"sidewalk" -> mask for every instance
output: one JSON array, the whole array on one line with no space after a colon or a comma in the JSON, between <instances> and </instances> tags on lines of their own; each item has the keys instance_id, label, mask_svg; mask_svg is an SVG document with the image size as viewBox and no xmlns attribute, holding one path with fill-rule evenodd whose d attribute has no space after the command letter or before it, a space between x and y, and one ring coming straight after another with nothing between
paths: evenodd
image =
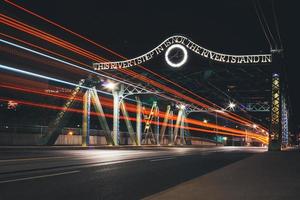
<instances>
[{"instance_id":1,"label":"sidewalk","mask_svg":"<svg viewBox=\"0 0 300 200\"><path fill-rule=\"evenodd\" d=\"M269 152L258 154L244 160L232 164L210 173L181 184L162 192L153 195L146 198L148 200L152 199L159 200L163 200L170 199L174 200L178 199L191 200L201 199L208 200L222 200L226 199L235 200L271 200L275 199L286 200L300 199L300 153L298 149L293 151L277 152Z\"/></svg>"}]
</instances>

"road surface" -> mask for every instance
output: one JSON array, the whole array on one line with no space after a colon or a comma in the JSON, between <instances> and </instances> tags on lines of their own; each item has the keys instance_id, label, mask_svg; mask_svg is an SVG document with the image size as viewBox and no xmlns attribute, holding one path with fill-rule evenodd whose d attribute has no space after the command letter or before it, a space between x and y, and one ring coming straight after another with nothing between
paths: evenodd
<instances>
[{"instance_id":1,"label":"road surface","mask_svg":"<svg viewBox=\"0 0 300 200\"><path fill-rule=\"evenodd\" d=\"M96 149L78 150L74 149L70 150L66 149L57 150L53 149L25 149L21 148L17 149L7 149L1 150L0 159L0 200L29 199L33 200L38 199L73 199L140 199L164 190L186 181L192 179L250 156L257 153L265 152L266 148L228 147L204 148L172 148L149 148L137 150L125 149Z\"/></svg>"}]
</instances>

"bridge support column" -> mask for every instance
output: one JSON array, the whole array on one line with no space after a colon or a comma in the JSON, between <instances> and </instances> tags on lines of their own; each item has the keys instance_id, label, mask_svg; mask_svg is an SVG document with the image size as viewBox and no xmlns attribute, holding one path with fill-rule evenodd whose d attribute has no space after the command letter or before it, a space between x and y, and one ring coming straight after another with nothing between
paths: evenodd
<instances>
[{"instance_id":1,"label":"bridge support column","mask_svg":"<svg viewBox=\"0 0 300 200\"><path fill-rule=\"evenodd\" d=\"M288 120L288 114L287 103L286 99L284 95L282 95L281 103L282 105L281 116L282 122L281 120L282 126L282 147L284 148L288 146L289 138Z\"/></svg>"},{"instance_id":2,"label":"bridge support column","mask_svg":"<svg viewBox=\"0 0 300 200\"><path fill-rule=\"evenodd\" d=\"M89 90L87 90L84 95L83 98L83 111L82 128L82 146L88 146L89 144L90 126L90 114L91 96L91 91Z\"/></svg>"},{"instance_id":3,"label":"bridge support column","mask_svg":"<svg viewBox=\"0 0 300 200\"><path fill-rule=\"evenodd\" d=\"M136 98L137 102L137 106L136 121L136 137L137 145L140 146L141 146L141 141L142 137L141 139L142 133L142 104L139 98L137 96Z\"/></svg>"},{"instance_id":4,"label":"bridge support column","mask_svg":"<svg viewBox=\"0 0 300 200\"><path fill-rule=\"evenodd\" d=\"M120 100L123 94L124 90L124 85L120 85L120 88L117 88L112 90L113 98L113 142L115 146L118 146L120 143L120 133L119 128L120 124Z\"/></svg>"},{"instance_id":5,"label":"bridge support column","mask_svg":"<svg viewBox=\"0 0 300 200\"><path fill-rule=\"evenodd\" d=\"M281 103L281 95L282 97L281 90L282 86L281 85L280 78L280 74L276 73L272 73L272 94L271 115L271 121L269 133L269 151L280 151L281 149L282 134L281 113L282 106Z\"/></svg>"},{"instance_id":6,"label":"bridge support column","mask_svg":"<svg viewBox=\"0 0 300 200\"><path fill-rule=\"evenodd\" d=\"M138 145L137 144L136 138L134 134L134 130L131 122L129 119L129 115L126 109L126 108L125 104L123 100L120 100L120 107L124 117L126 126L131 140L132 144ZM128 139L126 136L126 140ZM128 144L128 143L129 142L125 143Z\"/></svg>"},{"instance_id":7,"label":"bridge support column","mask_svg":"<svg viewBox=\"0 0 300 200\"><path fill-rule=\"evenodd\" d=\"M179 109L176 122L174 130L174 143L177 144L177 138L179 129L181 125L182 116L184 111L184 107L182 106L180 107L179 108Z\"/></svg>"},{"instance_id":8,"label":"bridge support column","mask_svg":"<svg viewBox=\"0 0 300 200\"><path fill-rule=\"evenodd\" d=\"M160 131L159 120L159 108L160 107L156 106L155 111L155 122L156 122L155 126L155 130L156 144L159 145L160 145L160 139L159 135Z\"/></svg>"},{"instance_id":9,"label":"bridge support column","mask_svg":"<svg viewBox=\"0 0 300 200\"><path fill-rule=\"evenodd\" d=\"M169 142L168 140L169 145L174 145L174 135L173 133L174 129L173 124L174 126L173 117L173 110L171 110L169 116L170 114L169 125L170 123L169 132Z\"/></svg>"},{"instance_id":10,"label":"bridge support column","mask_svg":"<svg viewBox=\"0 0 300 200\"><path fill-rule=\"evenodd\" d=\"M91 91L91 95L92 103L90 104L93 104L96 112L100 114L98 117L99 122L100 122L101 127L105 132L105 137L108 145L112 145L113 143L111 132L106 119L104 111L101 104L100 99L98 95L95 87L93 87Z\"/></svg>"},{"instance_id":11,"label":"bridge support column","mask_svg":"<svg viewBox=\"0 0 300 200\"><path fill-rule=\"evenodd\" d=\"M170 114L170 110L171 106L169 105L168 104L167 109L165 113L164 120L162 126L160 130L160 139L161 143L165 144L164 143L164 137L165 133L168 123Z\"/></svg>"},{"instance_id":12,"label":"bridge support column","mask_svg":"<svg viewBox=\"0 0 300 200\"><path fill-rule=\"evenodd\" d=\"M185 131L184 126L185 128L185 122L186 114L185 110L183 110L181 119L180 132L180 144L183 145L185 144Z\"/></svg>"}]
</instances>

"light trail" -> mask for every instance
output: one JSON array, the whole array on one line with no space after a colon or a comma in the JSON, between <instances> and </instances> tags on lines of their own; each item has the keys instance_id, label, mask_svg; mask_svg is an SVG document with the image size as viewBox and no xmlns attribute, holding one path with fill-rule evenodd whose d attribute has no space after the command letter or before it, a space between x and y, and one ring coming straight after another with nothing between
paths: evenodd
<instances>
[{"instance_id":1,"label":"light trail","mask_svg":"<svg viewBox=\"0 0 300 200\"><path fill-rule=\"evenodd\" d=\"M185 121L188 123L200 126L217 130L222 130L239 134L241 134L245 135L246 133L245 131L241 131L236 129L224 127L216 125L211 124L209 123L205 123L200 121L187 118ZM19 88L17 87L2 85L0 85L0 87L17 90L27 92L39 94L61 98L63 98L67 99L68 97L66 96L54 94L44 93L43 92L26 89ZM136 113L136 108L134 105L130 104L126 104L126 107L129 112ZM112 102L111 100L107 99L105 101L101 101L104 106L112 108L113 107ZM248 132L247 135L254 135L257 137L261 136L260 135L256 133L254 133ZM164 112L160 112L159 116L164 118L165 114ZM176 120L177 118L177 116L172 116L174 117L170 117L167 119L171 119ZM82 98L76 98L77 101L82 101ZM150 109L148 107L148 110L146 112L150 113ZM194 127L190 127L192 131L194 128ZM155 124L156 124L156 122L152 122ZM200 129L203 130L207 130L205 129Z\"/></svg>"},{"instance_id":2,"label":"light trail","mask_svg":"<svg viewBox=\"0 0 300 200\"><path fill-rule=\"evenodd\" d=\"M1 39L0 38L0 42L2 42L9 45L22 49L41 56L44 57L51 59L64 64L71 66L76 68L93 74L109 79L113 80L117 82L123 83L130 86L136 87L140 88L138 86L131 84L127 82L110 77L85 68L74 64L60 59L54 57L37 51L33 50L17 44Z\"/></svg>"},{"instance_id":3,"label":"light trail","mask_svg":"<svg viewBox=\"0 0 300 200\"><path fill-rule=\"evenodd\" d=\"M20 104L32 106L37 107L45 108L55 110L64 110L65 108L63 107L45 104L36 103L19 100L12 99L8 99L0 98L0 101L11 101L11 100ZM227 135L240 137L244 137L246 135L243 135L227 132L211 130L204 129L192 127L178 126L177 126L173 124L167 124L167 126L182 128L186 129L191 130L209 133L215 133L223 135ZM265 137L258 136L254 134L248 133L247 136L253 139L259 140L265 144L268 142L264 139L263 138ZM99 113L95 112L91 112L89 113L93 116L104 116L109 118L113 118L113 115L111 114L105 114L103 115ZM78 113L82 114L84 112L80 109L69 108L68 107L67 112L71 112ZM136 118L132 117L127 118L131 121L136 121ZM153 122L153 124L161 125L164 123L162 122ZM124 116L120 116L120 119L125 119L125 117ZM146 122L146 120L142 120L142 122Z\"/></svg>"},{"instance_id":4,"label":"light trail","mask_svg":"<svg viewBox=\"0 0 300 200\"><path fill-rule=\"evenodd\" d=\"M89 68L91 66L84 63L78 61L69 57L63 55L49 50L33 44L17 38L11 36L3 33L0 33L0 35L4 36L6 37L17 41L30 46L41 50L44 51L49 52L47 53L53 54L66 59L73 62L78 64ZM101 75L106 78L109 77L109 79L117 81L120 79L124 82L122 83L127 83L127 85L132 86L136 86L130 83L125 81L125 79L118 77L112 74L107 74L106 72L104 73L108 75L104 75L97 73L95 73L95 74L100 76ZM45 54L46 59L52 57ZM160 96L165 97L164 95L160 95ZM66 62L62 64L67 64L67 62ZM90 73L90 70L86 71ZM64 60L58 59L62 61ZM128 98L128 99L132 100L129 98ZM22 49L25 50L27 49ZM77 68L80 69L82 68ZM26 48L25 46L24 48ZM40 51L39 53L41 53ZM94 73L94 71L92 72ZM47 56L49 57L46 57ZM108 76L109 75L111 76ZM112 77L114 78L111 78Z\"/></svg>"},{"instance_id":5,"label":"light trail","mask_svg":"<svg viewBox=\"0 0 300 200\"><path fill-rule=\"evenodd\" d=\"M32 34L43 39L60 46L63 44L60 43L64 40L57 39L57 37L55 37L28 25L24 24L6 16L0 14L0 15L10 19L13 20L15 25L10 24L9 22L6 22L6 24L14 27L22 31L26 31L27 33ZM138 74L132 71L126 71L127 73L134 77L138 77L140 80L145 79L142 81L150 83L155 86L169 92L170 94L174 94L180 97L196 104L202 107L207 108L213 109L212 111L214 111L214 109L213 108L194 99L180 93L175 90L168 87L159 83L148 78ZM239 117L234 117L229 114L224 112L225 113L220 113L220 115L225 117L225 118L229 117L230 118L236 121L238 123L242 123L250 127L253 123L246 122ZM69 44L67 41L67 45L63 45L64 48L66 48L72 51L74 51L83 56L88 57L93 60L94 59L85 54L79 53L82 51L76 50L76 46L69 47L70 42ZM19 23L23 25L23 27L20 27ZM100 61L104 59L100 57L99 57ZM45 34L46 36L41 35L41 33ZM5 19L4 22L5 24ZM33 29L34 31L31 30Z\"/></svg>"},{"instance_id":6,"label":"light trail","mask_svg":"<svg viewBox=\"0 0 300 200\"><path fill-rule=\"evenodd\" d=\"M127 58L110 49L103 46L82 35L75 32L57 23L33 12L17 4L12 2L9 0L5 0L6 3L10 4L15 7L32 15L49 23L53 25L82 39L90 43L107 51L119 57L120 58L127 60ZM214 103L206 99L191 91L172 81L158 74L147 68L140 65L137 65L140 67L146 71L147 71L159 77L168 82L173 84L182 89L207 102L220 109L222 109L223 108ZM239 115L229 112L233 115L240 118L244 119L252 124L252 121L249 120L241 117ZM266 130L268 130L264 127L261 127Z\"/></svg>"},{"instance_id":7,"label":"light trail","mask_svg":"<svg viewBox=\"0 0 300 200\"><path fill-rule=\"evenodd\" d=\"M207 123L203 123L198 121L190 121L190 119L187 119L188 122L193 124L197 124L197 125L206 127L211 128L215 128L223 130L221 129L228 129L225 131L231 131L235 132L235 130L231 129L218 126L211 125ZM237 132L240 133L244 133L242 132ZM163 115L160 116L163 117Z\"/></svg>"},{"instance_id":8,"label":"light trail","mask_svg":"<svg viewBox=\"0 0 300 200\"><path fill-rule=\"evenodd\" d=\"M2 42L9 45L13 46L17 48L19 48L23 50L28 51L35 54L60 62L64 64L69 65L75 67L79 69L82 69L90 73L92 73L96 75L99 75L99 73L93 71L68 62L62 60L48 55L31 49L25 47L8 41L1 39L0 38L0 42ZM178 101L175 99L173 99L165 96L161 94L155 94L162 97L173 101ZM146 78L145 82L147 82L149 80L145 77ZM132 99L130 99L128 100L134 101L136 101ZM136 76L135 74L132 76ZM176 92L178 91L173 91Z\"/></svg>"},{"instance_id":9,"label":"light trail","mask_svg":"<svg viewBox=\"0 0 300 200\"><path fill-rule=\"evenodd\" d=\"M4 1L30 14L47 22L55 26L60 28L65 31L70 33L84 40L113 54L123 59L127 60L128 58L125 57L112 50L101 45L82 35L75 32L48 19L29 10L23 7L8 0L6 0ZM138 66L147 71L161 78L166 81L171 83L184 90L187 91L192 94L205 101L206 101L211 104L220 108L222 108L208 100L196 94L191 91L172 81L156 73L151 70L140 65L138 65Z\"/></svg>"},{"instance_id":10,"label":"light trail","mask_svg":"<svg viewBox=\"0 0 300 200\"><path fill-rule=\"evenodd\" d=\"M55 78L42 75L27 71L23 70L22 70L15 68L0 64L0 69L2 69L13 72L20 74L28 75L29 76L36 77L38 78L52 81L64 84L76 87L79 87L85 89L93 89L85 86L79 85L75 83L70 82ZM110 93L105 91L97 90L96 90L97 92L108 95L113 95Z\"/></svg>"}]
</instances>

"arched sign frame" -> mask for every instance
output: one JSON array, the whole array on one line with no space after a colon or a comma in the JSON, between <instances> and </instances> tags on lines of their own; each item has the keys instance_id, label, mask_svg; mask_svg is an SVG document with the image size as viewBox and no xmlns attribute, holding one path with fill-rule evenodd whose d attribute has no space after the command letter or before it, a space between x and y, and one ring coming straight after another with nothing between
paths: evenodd
<instances>
[{"instance_id":1,"label":"arched sign frame","mask_svg":"<svg viewBox=\"0 0 300 200\"><path fill-rule=\"evenodd\" d=\"M94 70L98 71L103 70L107 70L120 69L127 68L139 65L146 62L150 60L156 56L166 51L171 47L175 45L179 45L205 58L218 62L222 63L237 64L264 64L272 62L272 54L267 54L245 55L239 55L225 54L210 50L207 49L195 43L186 37L179 35L175 35L168 38L161 43L156 47L150 51L140 56L130 59L122 61L105 62L97 63L93 63ZM171 66L173 64L167 63ZM185 60L187 56L184 56ZM174 64L175 68L176 66L175 62Z\"/></svg>"}]
</instances>

